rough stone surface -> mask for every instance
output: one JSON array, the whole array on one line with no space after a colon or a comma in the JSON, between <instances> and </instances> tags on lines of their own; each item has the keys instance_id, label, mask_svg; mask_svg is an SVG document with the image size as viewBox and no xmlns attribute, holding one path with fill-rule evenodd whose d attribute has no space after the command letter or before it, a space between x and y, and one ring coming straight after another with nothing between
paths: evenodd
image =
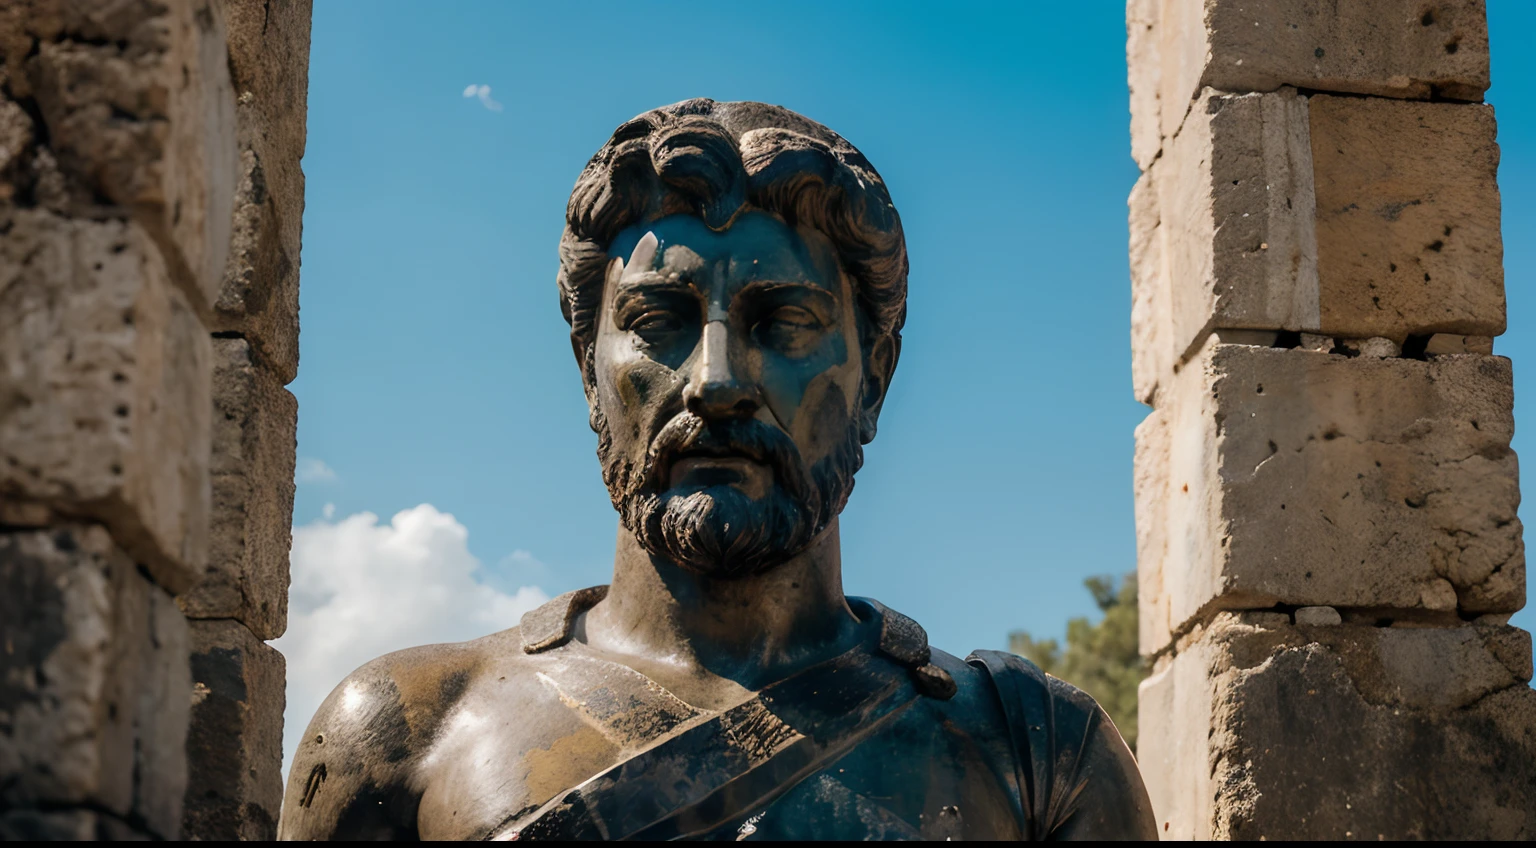
<instances>
[{"instance_id":1,"label":"rough stone surface","mask_svg":"<svg viewBox=\"0 0 1536 848\"><path fill-rule=\"evenodd\" d=\"M1168 282L1165 245L1166 233L1161 227L1157 209L1157 196L1152 173L1143 173L1133 189L1128 202L1130 210L1130 271L1132 283L1131 333L1133 342L1132 374L1133 390L1138 401L1152 405L1159 383L1171 372L1176 360L1172 335L1170 300L1172 292Z\"/></svg>"},{"instance_id":2,"label":"rough stone surface","mask_svg":"<svg viewBox=\"0 0 1536 848\"><path fill-rule=\"evenodd\" d=\"M1450 334L1435 334L1425 343L1425 355L1432 356L1471 354L1491 355L1493 351L1493 338L1488 336L1465 336Z\"/></svg>"},{"instance_id":3,"label":"rough stone surface","mask_svg":"<svg viewBox=\"0 0 1536 848\"><path fill-rule=\"evenodd\" d=\"M29 104L47 128L47 154L53 161L72 215L99 217L102 206L130 214L160 246L171 275L202 308L216 297L228 253L236 162L234 104L229 78L222 3L206 0L167 3L133 0L113 4L65 2L61 0L23 0L10 4L0 23L0 52L4 52L4 95L15 102Z\"/></svg>"},{"instance_id":4,"label":"rough stone surface","mask_svg":"<svg viewBox=\"0 0 1536 848\"><path fill-rule=\"evenodd\" d=\"M1131 56L1131 91L1156 84L1158 97L1133 98L1133 138L1151 133L1142 126L1151 123L1165 140L1176 134L1198 93L1206 86L1231 93L1267 92L1287 85L1310 90L1384 96L1391 98L1480 100L1489 83L1489 47L1484 0L1441 0L1431 3L1410 3L1403 0L1357 0L1347 3L1325 3L1314 0L1273 0L1259 4L1248 0L1136 0L1128 5L1128 19L1139 21L1147 45Z\"/></svg>"},{"instance_id":5,"label":"rough stone surface","mask_svg":"<svg viewBox=\"0 0 1536 848\"><path fill-rule=\"evenodd\" d=\"M310 10L308 0L284 0L262 4L249 2L231 4L228 9L230 62L237 94L240 159L232 247L216 306L215 327L222 332L237 332L246 337L285 384L295 378L298 361L298 289L304 182L300 161L304 152Z\"/></svg>"},{"instance_id":6,"label":"rough stone surface","mask_svg":"<svg viewBox=\"0 0 1536 848\"><path fill-rule=\"evenodd\" d=\"M139 822L128 822L107 813L84 809L53 810L16 809L0 812L0 841L147 841L155 839L158 835L143 829Z\"/></svg>"},{"instance_id":7,"label":"rough stone surface","mask_svg":"<svg viewBox=\"0 0 1536 848\"><path fill-rule=\"evenodd\" d=\"M1146 401L1212 329L1256 329L1404 343L1409 337L1441 333L1491 337L1504 331L1505 317L1498 191L1494 179L1499 155L1489 106L1298 95L1290 88L1267 94L1225 95L1206 89L1178 136L1172 140L1132 193L1133 377L1138 398Z\"/></svg>"},{"instance_id":8,"label":"rough stone surface","mask_svg":"<svg viewBox=\"0 0 1536 848\"><path fill-rule=\"evenodd\" d=\"M296 403L281 386L295 377L310 3L306 0L17 0L0 5L0 399L0 621L6 650L0 662L0 839L175 839L183 829L196 838L273 838L278 813L284 680L282 658L257 637L277 637L285 628ZM200 620L192 646L179 603Z\"/></svg>"},{"instance_id":9,"label":"rough stone surface","mask_svg":"<svg viewBox=\"0 0 1536 848\"><path fill-rule=\"evenodd\" d=\"M1160 98L1162 69L1159 21L1161 16L1161 0L1128 0L1126 13L1127 45L1126 51L1131 112L1131 153L1138 166L1144 171L1152 164L1162 147Z\"/></svg>"},{"instance_id":10,"label":"rough stone surface","mask_svg":"<svg viewBox=\"0 0 1536 848\"><path fill-rule=\"evenodd\" d=\"M1536 829L1536 691L1531 690L1531 640L1525 632L1505 626L1469 625L1439 628L1292 625L1274 614L1220 614L1141 686L1139 763L1166 838L1181 839L1507 839L1527 837Z\"/></svg>"},{"instance_id":11,"label":"rough stone surface","mask_svg":"<svg viewBox=\"0 0 1536 848\"><path fill-rule=\"evenodd\" d=\"M252 111L242 105L242 144L231 253L212 323L219 332L236 333L249 340L283 382L292 381L298 370L298 299L300 223L302 214L302 189L297 193L298 203L283 201L294 196L274 191L267 162L249 136L256 131L246 123Z\"/></svg>"},{"instance_id":12,"label":"rough stone surface","mask_svg":"<svg viewBox=\"0 0 1536 848\"><path fill-rule=\"evenodd\" d=\"M233 83L237 97L254 106L267 143L287 152L295 169L305 150L306 138L307 90L312 9L312 0L270 0L251 2L231 2L227 8L228 48Z\"/></svg>"},{"instance_id":13,"label":"rough stone surface","mask_svg":"<svg viewBox=\"0 0 1536 848\"><path fill-rule=\"evenodd\" d=\"M99 525L63 525L49 530L0 532L0 622L6 648L0 662L0 809L5 809L0 832L68 835L141 833L162 838L178 837L186 779L184 748L190 689L186 622L167 593L149 582Z\"/></svg>"},{"instance_id":14,"label":"rough stone surface","mask_svg":"<svg viewBox=\"0 0 1536 848\"><path fill-rule=\"evenodd\" d=\"M1398 357L1402 355L1402 346L1390 339L1378 337L1363 339L1335 339L1335 345L1333 349L1371 359L1381 359Z\"/></svg>"},{"instance_id":15,"label":"rough stone surface","mask_svg":"<svg viewBox=\"0 0 1536 848\"><path fill-rule=\"evenodd\" d=\"M193 619L229 618L243 622L262 640L280 637L286 627L296 443L297 402L272 373L257 361L245 339L214 339L213 448L211 464L213 503L210 549L207 568L197 586L177 599L184 612Z\"/></svg>"},{"instance_id":16,"label":"rough stone surface","mask_svg":"<svg viewBox=\"0 0 1536 848\"><path fill-rule=\"evenodd\" d=\"M1133 303L1163 303L1163 333L1148 332L1151 324L1139 320L1133 304L1133 338L1137 392L1143 399L1211 328L1314 330L1319 322L1318 290L1310 139L1307 132L1306 99L1286 90L1264 95L1226 96L1207 91L1186 126L1144 177L1155 200L1141 201L1133 209L1132 235L1155 228L1160 236L1159 250L1135 262L1162 261L1133 274Z\"/></svg>"},{"instance_id":17,"label":"rough stone surface","mask_svg":"<svg viewBox=\"0 0 1536 848\"><path fill-rule=\"evenodd\" d=\"M203 840L274 840L282 796L282 718L285 705L285 665L283 655L257 638L239 622L227 621L195 621L191 623L193 703L187 741L189 768L183 836ZM208 756L216 750L222 756Z\"/></svg>"},{"instance_id":18,"label":"rough stone surface","mask_svg":"<svg viewBox=\"0 0 1536 848\"><path fill-rule=\"evenodd\" d=\"M121 221L67 220L44 210L0 206L0 229L9 230L0 244L0 499L37 502L61 513L87 516L107 523L116 539L172 593L186 589L201 572L206 556L209 511L210 341L183 293L170 283L159 249L138 225Z\"/></svg>"},{"instance_id":19,"label":"rough stone surface","mask_svg":"<svg viewBox=\"0 0 1536 848\"><path fill-rule=\"evenodd\" d=\"M1132 156L1144 173L1131 195L1133 388L1154 410L1137 430L1135 487L1142 649L1156 669L1140 691L1138 760L1166 839L1521 839L1536 835L1536 705L1529 635L1506 625L1526 599L1509 362L1491 355L1505 318L1494 115L1480 100L1489 83L1488 35L1483 1L1128 0L1127 21Z\"/></svg>"},{"instance_id":20,"label":"rough stone surface","mask_svg":"<svg viewBox=\"0 0 1536 848\"><path fill-rule=\"evenodd\" d=\"M1320 606L1298 607L1294 617L1297 625L1332 625L1342 623L1342 618L1337 610L1332 607Z\"/></svg>"},{"instance_id":21,"label":"rough stone surface","mask_svg":"<svg viewBox=\"0 0 1536 848\"><path fill-rule=\"evenodd\" d=\"M1142 651L1155 654L1211 608L1260 608L1281 605L1398 609L1388 617L1416 616L1455 621L1456 616L1516 611L1524 604L1525 576L1516 457L1508 446L1513 431L1511 365L1504 358L1469 355L1420 360L1355 358L1310 351L1211 343L1186 365L1154 411L1137 429L1136 484Z\"/></svg>"},{"instance_id":22,"label":"rough stone surface","mask_svg":"<svg viewBox=\"0 0 1536 848\"><path fill-rule=\"evenodd\" d=\"M1450 333L1496 337L1506 329L1499 198L1495 177L1499 158L1492 107L1479 104L1420 103L1370 98L1313 97L1309 103L1312 158L1315 174L1317 254L1322 332L1360 337L1379 336L1401 340L1408 334Z\"/></svg>"}]
</instances>

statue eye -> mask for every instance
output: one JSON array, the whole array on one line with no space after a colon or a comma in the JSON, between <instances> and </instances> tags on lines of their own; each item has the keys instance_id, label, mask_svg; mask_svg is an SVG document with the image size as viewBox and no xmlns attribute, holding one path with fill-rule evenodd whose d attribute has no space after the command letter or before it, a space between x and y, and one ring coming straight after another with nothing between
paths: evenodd
<instances>
[{"instance_id":1,"label":"statue eye","mask_svg":"<svg viewBox=\"0 0 1536 848\"><path fill-rule=\"evenodd\" d=\"M682 328L682 322L679 316L670 311L662 310L652 310L642 314L630 323L629 330L643 336L664 334L676 332Z\"/></svg>"},{"instance_id":2,"label":"statue eye","mask_svg":"<svg viewBox=\"0 0 1536 848\"><path fill-rule=\"evenodd\" d=\"M769 317L770 321L797 328L810 329L817 329L822 325L815 315L808 310L797 306L784 306L774 311Z\"/></svg>"},{"instance_id":3,"label":"statue eye","mask_svg":"<svg viewBox=\"0 0 1536 848\"><path fill-rule=\"evenodd\" d=\"M760 322L757 329L760 343L792 355L803 355L817 342L824 325L814 313L800 306L786 305L776 309Z\"/></svg>"}]
</instances>

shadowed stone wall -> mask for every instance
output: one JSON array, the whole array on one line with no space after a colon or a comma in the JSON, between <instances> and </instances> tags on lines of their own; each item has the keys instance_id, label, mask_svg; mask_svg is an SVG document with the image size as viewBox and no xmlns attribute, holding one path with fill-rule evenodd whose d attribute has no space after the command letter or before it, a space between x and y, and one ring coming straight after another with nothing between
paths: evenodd
<instances>
[{"instance_id":1,"label":"shadowed stone wall","mask_svg":"<svg viewBox=\"0 0 1536 848\"><path fill-rule=\"evenodd\" d=\"M279 804L283 671L281 656L264 644L285 628L296 404L284 388L297 368L297 297L309 16L308 0L17 0L0 6L0 630L0 838L272 838Z\"/></svg>"},{"instance_id":2,"label":"shadowed stone wall","mask_svg":"<svg viewBox=\"0 0 1536 848\"><path fill-rule=\"evenodd\" d=\"M1494 113L1482 100L1489 72L1485 9L1476 0L1276 0L1130 0L1127 20L1133 155L1143 172L1130 198L1134 392L1154 409L1137 431L1136 492L1142 647L1154 668L1141 690L1139 759L1165 836L1183 838L1529 838L1536 830L1536 706L1529 634L1506 624L1526 599L1509 360L1491 354L1505 321Z\"/></svg>"}]
</instances>

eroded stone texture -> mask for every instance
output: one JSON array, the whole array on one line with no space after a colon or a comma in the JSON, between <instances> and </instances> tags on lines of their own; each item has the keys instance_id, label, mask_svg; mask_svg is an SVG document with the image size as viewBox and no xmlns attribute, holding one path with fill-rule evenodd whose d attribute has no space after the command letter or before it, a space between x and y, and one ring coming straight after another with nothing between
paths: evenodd
<instances>
[{"instance_id":1,"label":"eroded stone texture","mask_svg":"<svg viewBox=\"0 0 1536 848\"><path fill-rule=\"evenodd\" d=\"M1496 177L1499 156L1492 108L1481 104L1420 103L1370 98L1310 97L1309 113L1317 214L1316 234L1322 332L1339 335L1391 337L1400 341L1408 334L1448 333L1496 337L1506 329L1499 200Z\"/></svg>"},{"instance_id":2,"label":"eroded stone texture","mask_svg":"<svg viewBox=\"0 0 1536 848\"><path fill-rule=\"evenodd\" d=\"M228 44L232 80L237 96L256 109L266 142L285 151L295 169L304 151L306 142L307 78L312 8L312 0L266 0L262 2L233 2L227 6Z\"/></svg>"},{"instance_id":3,"label":"eroded stone texture","mask_svg":"<svg viewBox=\"0 0 1536 848\"><path fill-rule=\"evenodd\" d=\"M154 839L157 835L146 830L136 822L130 823L110 814L94 810L80 809L56 810L16 809L0 812L0 841L137 841Z\"/></svg>"},{"instance_id":4,"label":"eroded stone texture","mask_svg":"<svg viewBox=\"0 0 1536 848\"><path fill-rule=\"evenodd\" d=\"M1490 337L1503 332L1505 320L1498 191L1494 180L1498 157L1491 108L1481 105L1299 95L1291 88L1268 94L1225 95L1206 89L1183 128L1142 178L1151 185L1135 190L1156 198L1132 204L1133 250L1146 232L1159 232L1163 264L1149 249L1133 257L1133 368L1137 397L1145 401L1212 329L1263 329L1358 339L1383 338L1401 345L1408 337L1438 333ZM1153 332L1137 311L1143 303L1166 304L1165 332Z\"/></svg>"},{"instance_id":5,"label":"eroded stone texture","mask_svg":"<svg viewBox=\"0 0 1536 848\"><path fill-rule=\"evenodd\" d=\"M1528 633L1501 624L1421 628L1291 624L1286 615L1270 613L1221 613L1141 686L1139 763L1167 839L1341 838L1346 839L1523 838L1536 829L1536 691L1531 690L1531 641Z\"/></svg>"},{"instance_id":6,"label":"eroded stone texture","mask_svg":"<svg viewBox=\"0 0 1536 848\"><path fill-rule=\"evenodd\" d=\"M138 0L116 3L76 3L63 0L24 0L8 4L8 12L0 21L0 49L5 53L4 95L33 109L47 127L48 155L55 162L72 215L97 217L106 210L127 212L159 244L171 275L200 305L213 302L228 255L236 159L233 93L229 81L222 3L206 0L166 3Z\"/></svg>"},{"instance_id":7,"label":"eroded stone texture","mask_svg":"<svg viewBox=\"0 0 1536 848\"><path fill-rule=\"evenodd\" d=\"M1133 321L1133 347L1140 360L1138 387L1155 385L1211 329L1218 327L1302 330L1316 329L1319 310L1311 155L1306 116L1306 98L1289 90L1265 95L1225 96L1207 90L1198 104L1198 111L1148 172L1154 198L1133 208L1132 234L1154 226L1161 231L1162 266L1142 267L1133 278L1133 299L1166 302L1167 331L1162 339L1146 332L1147 325ZM1162 294L1141 295L1137 290L1149 286Z\"/></svg>"},{"instance_id":8,"label":"eroded stone texture","mask_svg":"<svg viewBox=\"0 0 1536 848\"><path fill-rule=\"evenodd\" d=\"M1129 256L1132 286L1131 333L1133 344L1132 370L1133 390L1138 401L1151 405L1159 383L1166 373L1171 376L1176 357L1171 337L1173 332L1170 308L1171 288L1167 282L1169 272L1165 262L1166 233L1161 227L1157 207L1157 197L1151 173L1143 173L1129 196L1130 222Z\"/></svg>"},{"instance_id":9,"label":"eroded stone texture","mask_svg":"<svg viewBox=\"0 0 1536 848\"><path fill-rule=\"evenodd\" d=\"M310 4L283 0L120 1L21 0L0 5L0 308L0 623L7 631L0 723L0 838L174 838L181 832L184 797L194 836L273 837L284 686L281 659L234 620L200 624L203 643L188 647L184 617L169 595L200 586L182 599L193 614L236 618L271 637L284 630L294 445L294 400L281 386L293 377L297 359L297 280ZM189 657L201 664L200 737L188 745ZM188 757L204 786L187 793ZM230 681L250 683L250 695L230 691Z\"/></svg>"},{"instance_id":10,"label":"eroded stone texture","mask_svg":"<svg viewBox=\"0 0 1536 848\"><path fill-rule=\"evenodd\" d=\"M45 530L0 532L0 622L6 649L0 660L0 808L6 809L0 827L6 834L44 833L68 838L93 833L177 838L186 778L184 745L190 688L186 623L168 594L148 580L101 526L74 524Z\"/></svg>"},{"instance_id":11,"label":"eroded stone texture","mask_svg":"<svg viewBox=\"0 0 1536 848\"><path fill-rule=\"evenodd\" d=\"M278 378L256 361L245 339L214 339L213 446L211 466L213 501L209 563L198 585L177 599L188 616L196 619L229 618L245 623L261 639L276 639L285 631L296 446L297 403Z\"/></svg>"},{"instance_id":12,"label":"eroded stone texture","mask_svg":"<svg viewBox=\"0 0 1536 848\"><path fill-rule=\"evenodd\" d=\"M274 840L282 796L282 718L285 705L285 664L283 656L236 621L193 621L191 625L193 702L187 739L189 778L185 803L184 835L201 840Z\"/></svg>"},{"instance_id":13,"label":"eroded stone texture","mask_svg":"<svg viewBox=\"0 0 1536 848\"><path fill-rule=\"evenodd\" d=\"M1384 96L1391 98L1480 100L1489 83L1489 47L1484 0L1437 0L1420 4L1401 0L1356 0L1344 4L1311 0L1150 0L1134 0L1128 6L1128 20L1141 21L1142 40L1155 44L1131 55L1131 90L1156 85L1159 96L1132 100L1133 137L1149 135L1151 123L1165 141L1178 131L1202 87L1237 93L1272 91L1287 85L1311 90Z\"/></svg>"},{"instance_id":14,"label":"eroded stone texture","mask_svg":"<svg viewBox=\"0 0 1536 848\"><path fill-rule=\"evenodd\" d=\"M198 684L187 752L192 781L186 799L185 834L196 839L274 839L281 800L281 757L284 671L282 656L262 642L285 631L295 454L296 400L282 386L295 377L298 363L298 289L304 181L300 163L304 150L310 17L309 0L240 0L227 5L229 68L235 92L239 158L231 248L210 321L215 338L211 556L202 582L178 600L194 622L193 670Z\"/></svg>"},{"instance_id":15,"label":"eroded stone texture","mask_svg":"<svg viewBox=\"0 0 1536 848\"><path fill-rule=\"evenodd\" d=\"M1299 607L1294 614L1294 621L1300 625L1330 625L1342 623L1342 617L1335 608L1326 606Z\"/></svg>"},{"instance_id":16,"label":"eroded stone texture","mask_svg":"<svg viewBox=\"0 0 1536 848\"><path fill-rule=\"evenodd\" d=\"M233 244L216 306L215 322L217 330L240 333L256 347L260 357L287 383L295 377L298 360L298 289L304 182L300 161L304 152L310 15L308 0L283 0L269 3L235 2L228 8L230 63L238 100L240 176L237 186Z\"/></svg>"},{"instance_id":17,"label":"eroded stone texture","mask_svg":"<svg viewBox=\"0 0 1536 848\"><path fill-rule=\"evenodd\" d=\"M1452 334L1435 334L1429 338L1425 344L1425 354L1429 356L1438 356L1468 354L1492 355L1493 351L1493 338L1488 336L1464 336Z\"/></svg>"},{"instance_id":18,"label":"eroded stone texture","mask_svg":"<svg viewBox=\"0 0 1536 848\"><path fill-rule=\"evenodd\" d=\"M170 280L158 248L137 224L116 220L65 219L45 210L0 206L0 305L0 498L39 503L60 513L89 516L107 523L116 539L172 593L186 589L201 572L206 557L209 509L210 341L183 293Z\"/></svg>"},{"instance_id":19,"label":"eroded stone texture","mask_svg":"<svg viewBox=\"0 0 1536 848\"><path fill-rule=\"evenodd\" d=\"M1162 69L1159 25L1161 0L1127 0L1126 12L1127 46L1126 51L1131 114L1131 153L1138 166L1145 172L1161 150L1160 99Z\"/></svg>"},{"instance_id":20,"label":"eroded stone texture","mask_svg":"<svg viewBox=\"0 0 1536 848\"><path fill-rule=\"evenodd\" d=\"M1213 342L1188 364L1137 431L1136 484L1143 652L1156 653L1210 608L1261 608L1276 605L1389 608L1445 617L1518 610L1524 604L1525 578L1516 456L1508 447L1513 430L1511 372L1508 359L1470 354L1425 360L1357 357Z\"/></svg>"}]
</instances>

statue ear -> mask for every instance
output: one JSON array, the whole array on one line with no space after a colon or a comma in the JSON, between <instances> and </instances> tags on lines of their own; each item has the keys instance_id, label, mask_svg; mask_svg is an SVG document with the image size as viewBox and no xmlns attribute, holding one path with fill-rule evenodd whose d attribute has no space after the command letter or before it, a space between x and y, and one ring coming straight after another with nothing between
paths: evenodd
<instances>
[{"instance_id":1,"label":"statue ear","mask_svg":"<svg viewBox=\"0 0 1536 848\"><path fill-rule=\"evenodd\" d=\"M865 444L872 442L876 435L878 418L895 368L900 345L894 336L881 334L875 338L865 357L865 370L863 392L860 402L860 441Z\"/></svg>"}]
</instances>

